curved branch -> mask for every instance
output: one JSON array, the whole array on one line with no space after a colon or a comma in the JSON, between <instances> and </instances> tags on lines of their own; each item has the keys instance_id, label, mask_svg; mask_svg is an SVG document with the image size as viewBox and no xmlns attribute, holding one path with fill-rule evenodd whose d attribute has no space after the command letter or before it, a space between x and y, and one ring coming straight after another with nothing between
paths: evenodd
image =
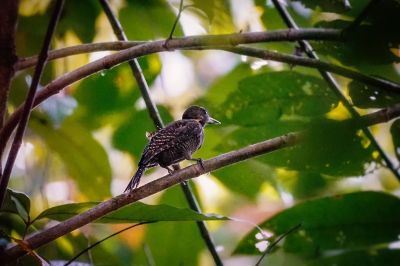
<instances>
[{"instance_id":1,"label":"curved branch","mask_svg":"<svg viewBox=\"0 0 400 266\"><path fill-rule=\"evenodd\" d=\"M217 41L211 36L205 36L201 38L172 39L168 43L168 49L164 45L165 41L163 40L146 43L120 51L114 54L106 56L65 74L49 83L45 88L38 93L35 99L34 106L36 106L46 99L62 90L65 87L81 79L105 69L108 69L128 60L145 55L178 49L183 49L202 50L206 49L223 50L256 57L264 59L300 65L328 71L334 73L353 79L358 80L370 85L399 92L400 92L400 84L391 81L369 76L350 69L314 59L305 58L292 55L278 53L260 49L248 47L232 47L231 40L218 38ZM20 106L9 118L0 132L0 155L2 148L3 150L17 122L24 106ZM275 36L268 36L272 39L276 38L284 32L287 34L294 31L277 31ZM214 40L214 43L208 43L204 44L204 39ZM261 36L252 36L254 41ZM246 40L250 43L250 38Z\"/></svg>"},{"instance_id":2,"label":"curved branch","mask_svg":"<svg viewBox=\"0 0 400 266\"><path fill-rule=\"evenodd\" d=\"M105 51L117 51L126 49L140 44L147 43L146 41L115 41L113 42L108 42L90 43L73 46L54 50L49 51L48 57L48 61L66 57L76 55L87 53ZM34 66L38 60L38 56L32 56L30 57L20 58L16 64L14 68L18 71Z\"/></svg>"},{"instance_id":3,"label":"curved branch","mask_svg":"<svg viewBox=\"0 0 400 266\"><path fill-rule=\"evenodd\" d=\"M191 36L180 38L174 38L174 42L183 43L189 42L194 44L192 46L226 44L233 45L253 43L282 41L313 40L342 40L341 31L336 29L318 29L310 28L312 29L282 30L263 32L257 32L230 34L214 35L203 35ZM54 50L49 52L48 60L52 60L72 55L75 55L85 53L103 51L115 51L130 48L142 44L152 42L140 41L118 41L114 42L106 42L80 45ZM21 70L35 65L37 60L37 56L33 56L31 57L23 58L18 61L15 67L16 70ZM168 45L168 48L179 49L179 47L173 47ZM168 44L171 43L169 39Z\"/></svg>"},{"instance_id":4,"label":"curved branch","mask_svg":"<svg viewBox=\"0 0 400 266\"><path fill-rule=\"evenodd\" d=\"M202 167L197 164L187 167L148 183L134 190L130 193L122 194L103 202L91 209L75 216L56 225L30 236L25 239L26 244L32 249L40 247L66 234L98 219L103 216L128 204L132 203L190 179L235 163L257 156L287 147L292 146L301 141L301 132L291 133L265 141L250 145L244 148L226 153L204 161ZM369 126L386 122L396 117L400 116L400 103L393 106L361 117L361 121L360 126ZM11 261L20 257L26 253L18 244L5 250L0 256L0 261ZM353 121L352 118L346 121Z\"/></svg>"}]
</instances>

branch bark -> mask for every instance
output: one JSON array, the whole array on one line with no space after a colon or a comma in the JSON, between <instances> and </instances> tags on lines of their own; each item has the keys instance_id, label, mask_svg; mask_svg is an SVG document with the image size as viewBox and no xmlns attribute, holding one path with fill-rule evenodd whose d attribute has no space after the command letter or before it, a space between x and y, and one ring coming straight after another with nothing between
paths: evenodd
<instances>
[{"instance_id":1,"label":"branch bark","mask_svg":"<svg viewBox=\"0 0 400 266\"><path fill-rule=\"evenodd\" d=\"M37 88L41 78L47 58L47 54L51 43L52 37L59 19L64 4L64 0L57 0L55 4L54 10L50 19L46 34L41 50L38 61L32 80L28 94L25 103L23 107L18 126L7 160L4 170L0 180L0 207L2 206L12 169L18 153L19 149L21 145L26 126L30 116L31 110L33 106L36 94ZM0 155L3 153L0 151Z\"/></svg>"},{"instance_id":2,"label":"branch bark","mask_svg":"<svg viewBox=\"0 0 400 266\"><path fill-rule=\"evenodd\" d=\"M141 93L146 105L147 109L155 127L160 128L164 127L164 125L156 105L153 102L150 95L148 85L139 63L136 59L131 59L129 62L130 67L140 89ZM196 224L205 243L213 258L216 265L218 266L223 265L222 261L216 249L215 245L204 221L197 221ZM99 0L107 16L115 34L119 40L126 41L127 37L123 30L122 26L113 12L107 0ZM201 214L201 211L197 199L191 190L189 184L185 182L181 182L181 187L184 193L186 199L191 209ZM179 12L174 24L169 38L170 40L173 33L181 13L183 4L183 0L181 0ZM180 167L177 164L176 167Z\"/></svg>"},{"instance_id":3,"label":"branch bark","mask_svg":"<svg viewBox=\"0 0 400 266\"><path fill-rule=\"evenodd\" d=\"M2 2L2 6L0 9L0 76L0 128L2 128L6 111L6 106L11 80L14 75L14 66L17 61L15 46L15 36L18 13L18 6L19 2L16 0L7 0ZM1 166L0 168L0 174L1 172Z\"/></svg>"},{"instance_id":4,"label":"branch bark","mask_svg":"<svg viewBox=\"0 0 400 266\"><path fill-rule=\"evenodd\" d=\"M292 133L246 147L239 150L226 153L203 162L204 169L197 164L182 169L175 172L171 175L167 175L162 177L136 189L129 193L122 194L104 202L89 210L31 236L26 238L25 242L31 249L35 249L50 242L103 216L124 206L154 194L172 186L201 175L223 167L240 161L282 148L295 143L299 134ZM18 244L4 251L0 256L0 261L11 261L27 253Z\"/></svg>"},{"instance_id":5,"label":"branch bark","mask_svg":"<svg viewBox=\"0 0 400 266\"><path fill-rule=\"evenodd\" d=\"M44 245L66 234L98 219L103 216L124 206L154 194L175 185L195 177L247 159L291 146L301 141L301 132L292 133L254 144L238 150L229 152L210 159L203 162L204 169L197 164L182 169L175 172L171 175L167 175L162 177L136 189L129 193L122 194L101 203L95 207L60 223L54 226L43 230L26 238L25 242L31 249L35 249ZM379 123L383 123L400 116L400 103L393 106L362 117L360 126L370 126ZM0 261L6 262L13 261L27 252L17 244L0 253Z\"/></svg>"},{"instance_id":6,"label":"branch bark","mask_svg":"<svg viewBox=\"0 0 400 266\"><path fill-rule=\"evenodd\" d=\"M282 30L263 32L257 32L230 34L214 35L201 35L178 38L174 38L174 41L180 43L191 43L194 47L199 46L215 45L228 44L233 46L243 44L266 42L287 41L295 41L304 39L311 40L327 40L338 41L342 40L341 31L334 29L312 29ZM107 42L88 44L79 45L51 51L49 53L49 60L52 60L72 55L77 55L77 54L108 50L113 51L121 50L142 44L152 42L138 41L118 41L116 42ZM16 65L16 70L21 70L35 65L37 60L37 56L31 56L33 57L21 58ZM170 47L168 42L168 48L175 49L179 49L179 47Z\"/></svg>"}]
</instances>

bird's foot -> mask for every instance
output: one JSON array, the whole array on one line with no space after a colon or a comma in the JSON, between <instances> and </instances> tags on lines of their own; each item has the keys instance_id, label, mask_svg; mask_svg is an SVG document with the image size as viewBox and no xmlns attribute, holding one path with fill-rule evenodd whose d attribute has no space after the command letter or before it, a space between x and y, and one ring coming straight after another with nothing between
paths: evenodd
<instances>
[{"instance_id":1,"label":"bird's foot","mask_svg":"<svg viewBox=\"0 0 400 266\"><path fill-rule=\"evenodd\" d=\"M199 166L200 166L203 171L205 171L204 164L204 162L202 158L193 158L190 160L196 161Z\"/></svg>"},{"instance_id":2,"label":"bird's foot","mask_svg":"<svg viewBox=\"0 0 400 266\"><path fill-rule=\"evenodd\" d=\"M166 167L162 167L164 168L168 171L169 175L172 175L174 172L175 171L167 166L164 166Z\"/></svg>"}]
</instances>

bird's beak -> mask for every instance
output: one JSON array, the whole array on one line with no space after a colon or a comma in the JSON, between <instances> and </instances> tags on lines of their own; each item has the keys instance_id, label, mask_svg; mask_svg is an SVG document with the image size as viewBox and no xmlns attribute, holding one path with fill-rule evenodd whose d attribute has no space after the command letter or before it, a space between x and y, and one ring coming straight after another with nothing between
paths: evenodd
<instances>
[{"instance_id":1,"label":"bird's beak","mask_svg":"<svg viewBox=\"0 0 400 266\"><path fill-rule=\"evenodd\" d=\"M210 124L221 124L219 121L211 117L209 117L207 123Z\"/></svg>"}]
</instances>

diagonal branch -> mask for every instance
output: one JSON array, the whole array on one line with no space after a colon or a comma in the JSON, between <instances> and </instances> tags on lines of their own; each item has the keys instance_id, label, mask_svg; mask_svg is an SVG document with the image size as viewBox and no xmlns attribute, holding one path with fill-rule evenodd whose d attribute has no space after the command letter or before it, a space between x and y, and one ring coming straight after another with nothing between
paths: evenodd
<instances>
[{"instance_id":1,"label":"diagonal branch","mask_svg":"<svg viewBox=\"0 0 400 266\"><path fill-rule=\"evenodd\" d=\"M203 162L203 168L197 164L175 171L173 174L162 177L138 188L129 193L125 193L103 202L91 209L31 236L24 239L31 249L35 249L52 241L99 218L128 204L132 203L190 179L226 166L246 159L282 148L295 143L299 134L291 134L286 135L262 142L234 151L226 153ZM16 245L4 251L0 256L0 261L12 261L26 253L20 246Z\"/></svg>"},{"instance_id":2,"label":"diagonal branch","mask_svg":"<svg viewBox=\"0 0 400 266\"><path fill-rule=\"evenodd\" d=\"M52 37L59 19L64 2L64 0L57 0L54 9L52 16L50 20L46 34L39 57L38 63L33 76L29 91L22 112L18 126L7 160L4 170L3 174L0 181L0 208L3 203L11 172L20 147L27 123L33 106L38 85L40 81L43 72L47 57L47 54L51 43Z\"/></svg>"},{"instance_id":3,"label":"diagonal branch","mask_svg":"<svg viewBox=\"0 0 400 266\"><path fill-rule=\"evenodd\" d=\"M162 177L136 189L129 193L122 194L101 203L95 207L60 223L54 226L43 230L24 239L31 249L35 249L48 243L89 223L93 222L101 217L126 205L137 201L185 181L190 179L235 163L257 156L295 145L299 141L301 141L301 133L297 132L288 134L248 146L241 149L229 152L204 161L203 168L197 164L184 168L175 172L171 175L167 175ZM400 103L393 106L362 117L360 122L364 126L370 126L379 123L383 123L400 116ZM26 253L20 246L15 245L0 253L0 261L6 262L14 260L22 256Z\"/></svg>"},{"instance_id":4,"label":"diagonal branch","mask_svg":"<svg viewBox=\"0 0 400 266\"><path fill-rule=\"evenodd\" d=\"M164 126L156 106L150 96L148 85L140 67L140 65L136 59L131 59L129 62L132 72L137 82L149 113L156 128L161 128ZM218 254L214 243L204 221L197 221L196 223L203 239L213 258L216 265L224 265ZM119 40L127 40L127 38L120 23L115 15L112 11L107 0L99 0L108 18L113 29ZM180 184L186 199L191 209L199 213L201 213L197 200L190 188L189 184L185 182ZM171 34L167 40L171 39L174 30L181 14L183 5L183 0L181 0L180 5L179 13L174 24ZM165 42L164 46L166 46Z\"/></svg>"}]
</instances>

